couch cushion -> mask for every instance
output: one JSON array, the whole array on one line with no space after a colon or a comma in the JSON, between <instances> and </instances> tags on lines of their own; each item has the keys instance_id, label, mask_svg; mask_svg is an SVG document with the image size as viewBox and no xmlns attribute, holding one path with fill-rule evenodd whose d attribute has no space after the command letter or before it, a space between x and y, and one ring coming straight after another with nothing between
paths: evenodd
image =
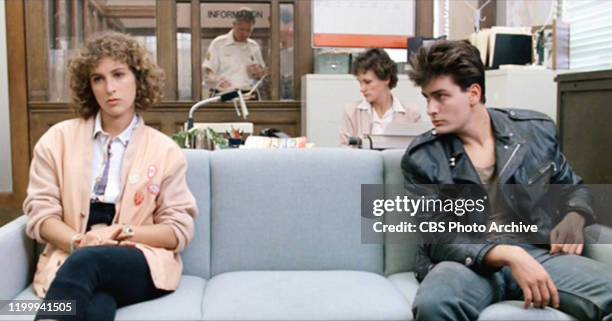
<instances>
[{"instance_id":1,"label":"couch cushion","mask_svg":"<svg viewBox=\"0 0 612 321\"><path fill-rule=\"evenodd\" d=\"M478 320L484 321L485 320L544 320L576 320L576 319L558 310L548 307L544 309L537 309L533 308L526 310L523 307L523 301L505 301L494 304L486 308L482 311Z\"/></svg>"},{"instance_id":2,"label":"couch cushion","mask_svg":"<svg viewBox=\"0 0 612 321\"><path fill-rule=\"evenodd\" d=\"M195 233L194 238L190 245L182 252L182 256L184 268L183 274L198 276L206 279L210 278L210 165L209 158L210 152L203 150L183 150L188 161L187 180L190 189L196 200L199 212L199 215L195 222Z\"/></svg>"},{"instance_id":3,"label":"couch cushion","mask_svg":"<svg viewBox=\"0 0 612 321\"><path fill-rule=\"evenodd\" d=\"M32 254L35 242L25 234L25 229L27 218L23 215L0 228L0 256L2 259L2 276L0 279L0 300L8 300L20 292L31 280L31 271L35 265Z\"/></svg>"},{"instance_id":4,"label":"couch cushion","mask_svg":"<svg viewBox=\"0 0 612 321\"><path fill-rule=\"evenodd\" d=\"M204 289L207 281L199 277L182 275L180 287L175 292L157 299L128 306L118 309L116 316L116 320L202 320L202 304ZM30 285L13 300L37 300L31 286ZM0 320L34 320L34 315L0 315Z\"/></svg>"},{"instance_id":5,"label":"couch cushion","mask_svg":"<svg viewBox=\"0 0 612 321\"><path fill-rule=\"evenodd\" d=\"M202 320L201 304L207 281L199 277L194 276L182 275L180 287L175 292L157 299L127 306L122 308L117 311L116 320Z\"/></svg>"},{"instance_id":6,"label":"couch cushion","mask_svg":"<svg viewBox=\"0 0 612 321\"><path fill-rule=\"evenodd\" d=\"M416 278L415 273L411 272L406 272L404 273L399 273L388 276L387 278L404 296L411 306L413 302L417 292L419 285L419 283Z\"/></svg>"},{"instance_id":7,"label":"couch cushion","mask_svg":"<svg viewBox=\"0 0 612 321\"><path fill-rule=\"evenodd\" d=\"M412 320L410 304L390 282L378 274L356 271L249 271L225 273L215 276L209 281L204 295L203 312L204 320Z\"/></svg>"},{"instance_id":8,"label":"couch cushion","mask_svg":"<svg viewBox=\"0 0 612 321\"><path fill-rule=\"evenodd\" d=\"M385 269L385 275L389 275L401 272L414 271L415 265L415 259L417 248L417 244L393 244L389 242L389 237L385 234L386 243L384 251L385 253ZM404 185L404 179L401 167L401 159L405 151L403 150L386 150L382 152L384 160L384 185ZM386 224L398 224L400 221L394 222L394 220L399 220L401 216L394 215L384 217ZM391 198L392 195L386 195L387 198Z\"/></svg>"},{"instance_id":9,"label":"couch cushion","mask_svg":"<svg viewBox=\"0 0 612 321\"><path fill-rule=\"evenodd\" d=\"M584 249L584 254L585 256L603 263L612 266L612 228L608 226L598 224L594 224L585 228L585 235L586 243Z\"/></svg>"},{"instance_id":10,"label":"couch cushion","mask_svg":"<svg viewBox=\"0 0 612 321\"><path fill-rule=\"evenodd\" d=\"M382 273L383 261L382 244L361 244L360 196L362 184L382 184L382 157L379 152L344 149L314 149L310 150L224 150L211 153L212 203L212 275L225 272L247 270L360 270Z\"/></svg>"}]
</instances>

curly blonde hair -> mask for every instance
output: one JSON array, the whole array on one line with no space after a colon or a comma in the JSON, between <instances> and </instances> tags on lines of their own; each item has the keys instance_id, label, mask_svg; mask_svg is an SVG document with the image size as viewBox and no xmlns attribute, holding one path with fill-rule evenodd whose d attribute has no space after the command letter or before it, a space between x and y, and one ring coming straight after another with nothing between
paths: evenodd
<instances>
[{"instance_id":1,"label":"curly blonde hair","mask_svg":"<svg viewBox=\"0 0 612 321\"><path fill-rule=\"evenodd\" d=\"M137 88L134 104L137 110L145 110L161 100L165 76L163 71L155 62L145 47L137 40L129 35L116 32L105 32L95 35L87 41L74 58L70 60L69 69L71 96L72 102L79 116L86 119L96 115L100 107L91 88L90 76L103 58L110 58L127 64L135 76Z\"/></svg>"}]
</instances>

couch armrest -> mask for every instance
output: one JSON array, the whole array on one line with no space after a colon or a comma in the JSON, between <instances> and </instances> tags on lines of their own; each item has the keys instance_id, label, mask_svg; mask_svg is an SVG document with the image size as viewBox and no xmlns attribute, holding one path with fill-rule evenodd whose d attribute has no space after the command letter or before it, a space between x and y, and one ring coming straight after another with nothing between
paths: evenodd
<instances>
[{"instance_id":1,"label":"couch armrest","mask_svg":"<svg viewBox=\"0 0 612 321\"><path fill-rule=\"evenodd\" d=\"M33 259L34 241L25 235L25 229L27 218L23 215L0 228L0 258L2 258L2 277L0 277L0 299L4 300L8 300L13 298L27 287L31 282L33 270Z\"/></svg>"},{"instance_id":2,"label":"couch armrest","mask_svg":"<svg viewBox=\"0 0 612 321\"><path fill-rule=\"evenodd\" d=\"M585 234L586 244L584 250L584 255L588 257L606 264L612 267L612 228L603 225L595 224L585 228Z\"/></svg>"}]
</instances>

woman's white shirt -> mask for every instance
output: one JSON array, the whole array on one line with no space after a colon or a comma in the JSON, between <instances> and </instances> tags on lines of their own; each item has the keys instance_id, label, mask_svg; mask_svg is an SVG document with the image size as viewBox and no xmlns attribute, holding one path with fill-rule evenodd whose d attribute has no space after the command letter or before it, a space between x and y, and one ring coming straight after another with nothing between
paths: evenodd
<instances>
[{"instance_id":1,"label":"woman's white shirt","mask_svg":"<svg viewBox=\"0 0 612 321\"><path fill-rule=\"evenodd\" d=\"M121 180L121 167L125 151L134 130L140 122L139 116L135 114L129 126L120 134L111 141L111 136L102 129L101 118L100 111L96 116L92 136L94 140L93 152L91 194L91 199L106 203L116 203L121 192L122 183ZM108 178L105 191L102 195L96 195L95 188L97 181L102 179L109 148L110 143L110 154L108 174Z\"/></svg>"}]
</instances>

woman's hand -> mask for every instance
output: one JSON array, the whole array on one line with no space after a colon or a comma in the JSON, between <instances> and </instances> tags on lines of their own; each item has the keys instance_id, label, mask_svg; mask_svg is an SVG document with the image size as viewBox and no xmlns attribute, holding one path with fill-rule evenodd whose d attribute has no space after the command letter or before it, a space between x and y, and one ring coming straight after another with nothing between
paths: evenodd
<instances>
[{"instance_id":1,"label":"woman's hand","mask_svg":"<svg viewBox=\"0 0 612 321\"><path fill-rule=\"evenodd\" d=\"M116 245L118 244L118 241L114 240L107 239L103 239L95 234L90 234L88 231L83 237L83 238L76 243L75 246L76 249L86 247L93 246Z\"/></svg>"},{"instance_id":2,"label":"woman's hand","mask_svg":"<svg viewBox=\"0 0 612 321\"><path fill-rule=\"evenodd\" d=\"M85 234L89 234L97 236L103 240L117 240L118 237L121 233L124 225L114 224L109 226L97 227L97 229L94 225L90 231Z\"/></svg>"},{"instance_id":3,"label":"woman's hand","mask_svg":"<svg viewBox=\"0 0 612 321\"><path fill-rule=\"evenodd\" d=\"M86 233L83 237L75 246L75 248L78 248L90 246L117 245L119 243L117 239L122 231L122 226L116 224L110 226L95 228Z\"/></svg>"},{"instance_id":4,"label":"woman's hand","mask_svg":"<svg viewBox=\"0 0 612 321\"><path fill-rule=\"evenodd\" d=\"M119 246L130 247L136 247L136 243L133 242L128 240L122 240L124 241L119 241Z\"/></svg>"}]
</instances>

